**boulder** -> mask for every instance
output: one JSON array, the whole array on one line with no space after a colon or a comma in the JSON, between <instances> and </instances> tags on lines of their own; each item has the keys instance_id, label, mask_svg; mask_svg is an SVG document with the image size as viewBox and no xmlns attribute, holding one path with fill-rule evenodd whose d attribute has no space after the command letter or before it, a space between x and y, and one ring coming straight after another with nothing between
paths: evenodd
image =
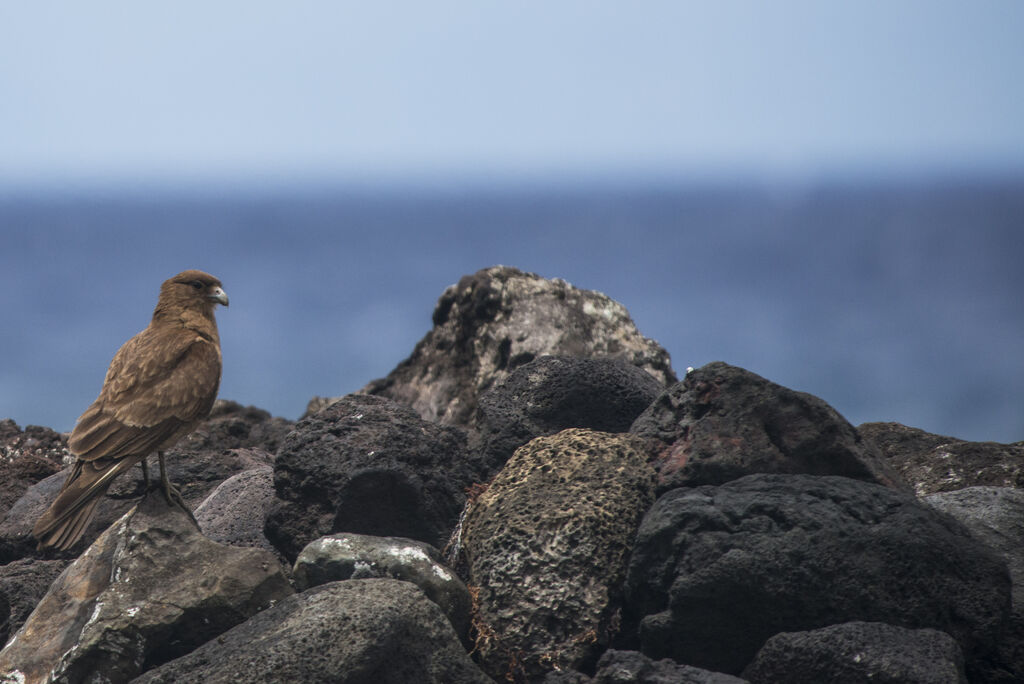
<instances>
[{"instance_id":1,"label":"boulder","mask_svg":"<svg viewBox=\"0 0 1024 684\"><path fill-rule=\"evenodd\" d=\"M390 537L378 537L348 533L339 533L315 540L305 547L296 561L293 572L295 586L300 591L329 582L353 579L388 578L411 582L420 588L428 598L440 607L451 623L457 635L464 641L468 635L471 607L471 597L465 584L443 563L440 551L428 544L409 539Z\"/></svg>"},{"instance_id":2,"label":"boulder","mask_svg":"<svg viewBox=\"0 0 1024 684\"><path fill-rule=\"evenodd\" d=\"M481 395L474 424L479 432L477 437L489 470L497 472L517 448L537 437L554 434L568 428L584 428L606 432L627 432L635 418L656 399L665 387L648 373L620 359L602 358L595 359L552 356L542 356L511 371L506 380Z\"/></svg>"},{"instance_id":3,"label":"boulder","mask_svg":"<svg viewBox=\"0 0 1024 684\"><path fill-rule=\"evenodd\" d=\"M932 433L895 423L863 423L857 429L867 443L874 444L893 470L899 473L903 480L911 484L919 496L940 492L953 491L973 486L987 486L1024 488L1024 442L1005 444L990 442L971 442Z\"/></svg>"},{"instance_id":4,"label":"boulder","mask_svg":"<svg viewBox=\"0 0 1024 684\"><path fill-rule=\"evenodd\" d=\"M994 660L992 671L985 676L986 681L998 681L1015 682L1024 681L1024 490L1014 488L976 486L948 492L940 492L923 497L926 503L955 518L966 526L974 536L992 549L1007 563L1012 581L1013 605L1009 624L1000 641L998 657Z\"/></svg>"},{"instance_id":5,"label":"boulder","mask_svg":"<svg viewBox=\"0 0 1024 684\"><path fill-rule=\"evenodd\" d=\"M192 450L179 446L167 452L166 460L169 479L178 487L188 505L194 509L223 481L236 473L252 468L268 465L272 460L272 455L261 450L240 448L227 450L209 449ZM36 555L35 541L30 535L32 527L57 496L71 468L66 468L29 488L10 510L7 517L0 525L0 562ZM82 539L69 550L62 552L49 550L44 553L48 556L74 558L104 530L134 506L146 491L141 468L133 468L115 481L97 508L96 515L87 527ZM159 489L159 471L155 458L150 457L150 486L154 490Z\"/></svg>"},{"instance_id":6,"label":"boulder","mask_svg":"<svg viewBox=\"0 0 1024 684\"><path fill-rule=\"evenodd\" d=\"M911 494L848 478L804 475L753 475L721 485L672 490L659 498L641 523L627 577L626 635L636 634L644 654L734 674L741 673L768 638L783 631L804 631L850 621L883 622L909 628L932 628L947 632L958 641L969 663L987 659L1009 616L1011 584L1005 563L953 519L919 503Z\"/></svg>"},{"instance_id":7,"label":"boulder","mask_svg":"<svg viewBox=\"0 0 1024 684\"><path fill-rule=\"evenodd\" d=\"M274 465L274 483L277 500L272 506L265 525L266 537L290 560L294 560L305 545L318 538L337 532L407 537L439 546L444 544L456 524L465 501L465 489L482 477L480 465L467 455L465 433L460 429L424 421L412 409L385 398L351 394L298 423L282 445Z\"/></svg>"},{"instance_id":8,"label":"boulder","mask_svg":"<svg viewBox=\"0 0 1024 684\"><path fill-rule=\"evenodd\" d=\"M277 551L265 536L263 529L266 516L271 504L274 500L273 469L271 465L262 465L241 472L220 483L194 511L195 518L205 536L212 540L225 545L260 548L277 554Z\"/></svg>"},{"instance_id":9,"label":"boulder","mask_svg":"<svg viewBox=\"0 0 1024 684\"><path fill-rule=\"evenodd\" d=\"M491 677L537 677L552 669L584 669L591 666L614 632L621 600L620 587L639 520L653 500L654 473L632 437L572 428L549 437L539 437L517 451L484 492L467 508L461 542L469 573L467 582L476 599L474 622L479 663Z\"/></svg>"},{"instance_id":10,"label":"boulder","mask_svg":"<svg viewBox=\"0 0 1024 684\"><path fill-rule=\"evenodd\" d=\"M48 590L52 583L69 564L66 560L23 559L0 566L0 604L6 605L6 610L0 610L0 644L4 644L10 636L19 629Z\"/></svg>"},{"instance_id":11,"label":"boulder","mask_svg":"<svg viewBox=\"0 0 1024 684\"><path fill-rule=\"evenodd\" d=\"M659 473L659 490L663 492L676 487L722 483L755 473L805 473L815 475L836 475L893 486L902 486L900 478L889 468L871 443L863 441L855 428L824 401L812 395L784 388L744 369L716 361L687 373L685 379L664 391L633 423L630 432L649 439Z\"/></svg>"},{"instance_id":12,"label":"boulder","mask_svg":"<svg viewBox=\"0 0 1024 684\"><path fill-rule=\"evenodd\" d=\"M274 455L286 436L294 426L294 421L273 416L268 412L253 406L245 406L233 401L220 399L216 402L209 416L188 438L187 445L191 450L224 450L248 448L256 448Z\"/></svg>"},{"instance_id":13,"label":"boulder","mask_svg":"<svg viewBox=\"0 0 1024 684\"><path fill-rule=\"evenodd\" d=\"M609 650L603 654L597 665L597 670L591 684L744 684L744 680L727 674L709 671L677 663L671 659L653 660L638 652L633 651Z\"/></svg>"},{"instance_id":14,"label":"boulder","mask_svg":"<svg viewBox=\"0 0 1024 684\"><path fill-rule=\"evenodd\" d=\"M416 346L410 357L397 366L386 378L370 382L362 392L388 397L413 407L426 420L469 427L481 393L505 380L512 370L545 354L590 358L619 358L648 372L663 386L675 381L668 354L657 343L641 335L623 306L599 292L579 289L560 279L549 280L511 267L495 266L464 277L442 293L433 314L433 328Z\"/></svg>"},{"instance_id":15,"label":"boulder","mask_svg":"<svg viewBox=\"0 0 1024 684\"><path fill-rule=\"evenodd\" d=\"M48 428L29 425L23 430L12 420L4 419L0 421L0 521L30 486L60 470L64 460L69 454L65 437Z\"/></svg>"},{"instance_id":16,"label":"boulder","mask_svg":"<svg viewBox=\"0 0 1024 684\"><path fill-rule=\"evenodd\" d=\"M850 622L811 631L781 633L770 638L760 650L754 661L744 672L744 677L754 684L820 684L826 682L871 682L875 684L966 684L963 656L957 642L946 633L930 629L909 629L876 622Z\"/></svg>"},{"instance_id":17,"label":"boulder","mask_svg":"<svg viewBox=\"0 0 1024 684\"><path fill-rule=\"evenodd\" d=\"M295 682L332 682L336 684L493 684L470 660L441 610L411 583L388 579L363 579L328 583L287 598L189 654L143 675L134 684L176 684L180 682L202 682L206 684L235 684L243 672L245 680L267 684L291 684Z\"/></svg>"},{"instance_id":18,"label":"boulder","mask_svg":"<svg viewBox=\"0 0 1024 684\"><path fill-rule=\"evenodd\" d=\"M224 546L205 539L182 509L169 506L160 495L151 495L108 530L62 573L16 635L0 653L0 676L24 677L24 681L87 681L126 682L145 670L186 653L293 592L276 560L265 551Z\"/></svg>"}]
</instances>

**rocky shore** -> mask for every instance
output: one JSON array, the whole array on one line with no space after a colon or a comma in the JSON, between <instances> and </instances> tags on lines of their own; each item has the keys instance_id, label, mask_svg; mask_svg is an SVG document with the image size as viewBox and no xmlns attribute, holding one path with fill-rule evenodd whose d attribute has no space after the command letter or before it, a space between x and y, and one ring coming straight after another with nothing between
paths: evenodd
<instances>
[{"instance_id":1,"label":"rocky shore","mask_svg":"<svg viewBox=\"0 0 1024 684\"><path fill-rule=\"evenodd\" d=\"M0 420L0 643L0 682L333 682L377 684L491 682L564 684L646 682L1024 682L1024 444L969 443L890 422L853 426L820 398L780 386L745 369L717 361L677 377L666 351L638 331L625 308L604 295L504 266L466 276L440 296L429 332L391 373L349 396L311 399L306 415L295 422L222 400L205 423L168 454L169 471L199 523L144 489L141 472L129 473L113 486L81 543L65 553L38 553L28 532L61 486L69 458L63 434Z\"/></svg>"}]
</instances>

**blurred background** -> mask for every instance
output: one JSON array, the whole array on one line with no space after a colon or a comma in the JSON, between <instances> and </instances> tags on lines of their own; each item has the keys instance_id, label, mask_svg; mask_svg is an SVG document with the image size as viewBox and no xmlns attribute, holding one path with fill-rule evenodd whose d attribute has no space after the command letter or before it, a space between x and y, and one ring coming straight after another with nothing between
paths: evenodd
<instances>
[{"instance_id":1,"label":"blurred background","mask_svg":"<svg viewBox=\"0 0 1024 684\"><path fill-rule=\"evenodd\" d=\"M604 292L627 307L640 330L670 351L677 372L719 359L827 400L851 422L889 420L968 440L1024 441L1024 80L1024 4L1014 0L827 3L806 1L692 3L684 2L198 2L184 0L170 5L124 2L3 3L0 15L0 417L67 431L97 393L117 347L148 323L161 281L186 268L204 269L223 279L232 307L217 312L225 360L221 396L297 419L312 395L338 396L388 373L430 328L433 305L445 287L481 268L502 263Z\"/></svg>"}]
</instances>

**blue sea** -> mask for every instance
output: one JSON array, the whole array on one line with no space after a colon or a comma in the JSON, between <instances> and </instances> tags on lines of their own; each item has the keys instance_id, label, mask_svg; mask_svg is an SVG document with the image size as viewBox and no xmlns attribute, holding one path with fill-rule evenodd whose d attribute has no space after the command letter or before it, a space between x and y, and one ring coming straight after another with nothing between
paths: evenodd
<instances>
[{"instance_id":1,"label":"blue sea","mask_svg":"<svg viewBox=\"0 0 1024 684\"><path fill-rule=\"evenodd\" d=\"M837 180L799 183L719 182L608 182L549 186L424 185L161 189L0 193L0 286L3 320L0 336L0 416L68 431L99 390L107 364L120 344L147 325L161 281L186 268L204 269L222 278L232 305L217 312L225 360L221 396L297 419L312 396L340 396L388 373L430 328L433 306L445 287L481 268L502 263L603 292L627 307L641 332L668 349L678 374L716 359L739 365L786 386L821 396L852 422L895 421L958 438L1010 442L1024 439L1024 178Z\"/></svg>"}]
</instances>

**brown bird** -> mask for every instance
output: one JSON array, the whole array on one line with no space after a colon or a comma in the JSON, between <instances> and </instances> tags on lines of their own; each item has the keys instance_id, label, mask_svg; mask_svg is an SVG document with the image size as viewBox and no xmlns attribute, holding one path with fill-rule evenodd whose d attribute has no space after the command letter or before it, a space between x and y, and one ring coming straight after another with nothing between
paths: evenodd
<instances>
[{"instance_id":1,"label":"brown bird","mask_svg":"<svg viewBox=\"0 0 1024 684\"><path fill-rule=\"evenodd\" d=\"M221 373L221 350L214 312L215 304L229 305L220 280L200 270L187 270L164 282L149 326L125 343L113 358L98 397L79 418L68 441L70 452L78 458L56 499L36 523L31 534L38 540L38 548L68 549L80 539L99 502L115 478L141 461L148 491L148 472L145 459L155 451L158 455L162 487L167 500L188 510L179 492L171 485L166 473L163 452L192 431L208 415L216 399Z\"/></svg>"}]
</instances>

